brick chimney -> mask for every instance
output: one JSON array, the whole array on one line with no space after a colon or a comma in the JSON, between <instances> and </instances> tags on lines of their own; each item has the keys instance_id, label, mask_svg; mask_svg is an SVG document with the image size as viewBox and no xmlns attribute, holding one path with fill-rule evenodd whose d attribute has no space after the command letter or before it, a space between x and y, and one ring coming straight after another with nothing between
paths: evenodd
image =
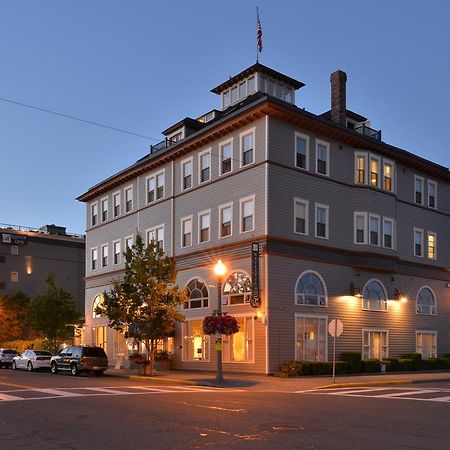
<instances>
[{"instance_id":1,"label":"brick chimney","mask_svg":"<svg viewBox=\"0 0 450 450\"><path fill-rule=\"evenodd\" d=\"M331 120L344 126L346 126L346 86L347 76L345 72L339 70L332 73L330 77L331 87Z\"/></svg>"}]
</instances>

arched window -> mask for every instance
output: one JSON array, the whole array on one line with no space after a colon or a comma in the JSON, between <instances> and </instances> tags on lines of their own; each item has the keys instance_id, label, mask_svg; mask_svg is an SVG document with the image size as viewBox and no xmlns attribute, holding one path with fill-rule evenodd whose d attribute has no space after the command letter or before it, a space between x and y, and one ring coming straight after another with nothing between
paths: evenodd
<instances>
[{"instance_id":1,"label":"arched window","mask_svg":"<svg viewBox=\"0 0 450 450\"><path fill-rule=\"evenodd\" d=\"M184 309L190 309L208 307L208 291L207 287L205 283L198 279L192 279L188 284L186 288L187 292L188 298L184 303Z\"/></svg>"},{"instance_id":2,"label":"arched window","mask_svg":"<svg viewBox=\"0 0 450 450\"><path fill-rule=\"evenodd\" d=\"M436 301L433 293L430 288L424 287L419 290L416 301L416 310L418 314L431 315L436 315Z\"/></svg>"},{"instance_id":3,"label":"arched window","mask_svg":"<svg viewBox=\"0 0 450 450\"><path fill-rule=\"evenodd\" d=\"M224 284L223 291L223 304L226 305L243 304L249 302L251 294L251 280L245 273L241 272L233 272L227 279Z\"/></svg>"},{"instance_id":4,"label":"arched window","mask_svg":"<svg viewBox=\"0 0 450 450\"><path fill-rule=\"evenodd\" d=\"M385 290L382 284L377 280L370 280L366 285L363 291L363 309L369 310L382 311L387 311L387 298Z\"/></svg>"},{"instance_id":5,"label":"arched window","mask_svg":"<svg viewBox=\"0 0 450 450\"><path fill-rule=\"evenodd\" d=\"M98 294L94 299L92 307L92 316L94 319L98 318L105 317L105 315L96 313L96 309L97 307L102 305L103 303L104 297L103 299L103 294Z\"/></svg>"},{"instance_id":6,"label":"arched window","mask_svg":"<svg viewBox=\"0 0 450 450\"><path fill-rule=\"evenodd\" d=\"M320 277L314 272L308 271L301 275L297 282L296 289L296 304L303 305L308 305L319 306L326 307L326 294L324 284Z\"/></svg>"}]
</instances>

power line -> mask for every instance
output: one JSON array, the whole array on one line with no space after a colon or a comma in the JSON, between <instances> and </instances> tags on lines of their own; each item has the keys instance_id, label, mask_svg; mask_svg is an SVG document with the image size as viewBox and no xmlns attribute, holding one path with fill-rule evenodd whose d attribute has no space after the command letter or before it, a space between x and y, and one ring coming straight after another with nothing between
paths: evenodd
<instances>
[{"instance_id":1,"label":"power line","mask_svg":"<svg viewBox=\"0 0 450 450\"><path fill-rule=\"evenodd\" d=\"M44 108L23 103L12 100L6 98L0 97L0 100L6 102L24 107L31 109L40 111L74 120L96 126L109 129L120 132L155 141L159 141L160 139L150 137L111 126L70 115L61 113Z\"/></svg>"}]
</instances>

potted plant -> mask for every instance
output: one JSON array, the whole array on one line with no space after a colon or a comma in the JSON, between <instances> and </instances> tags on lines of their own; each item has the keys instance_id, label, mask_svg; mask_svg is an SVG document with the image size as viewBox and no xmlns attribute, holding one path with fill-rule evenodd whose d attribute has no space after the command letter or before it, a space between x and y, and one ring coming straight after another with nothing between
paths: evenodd
<instances>
[{"instance_id":1,"label":"potted plant","mask_svg":"<svg viewBox=\"0 0 450 450\"><path fill-rule=\"evenodd\" d=\"M145 359L142 354L135 352L129 355L130 366L130 369L138 368L145 363Z\"/></svg>"},{"instance_id":2,"label":"potted plant","mask_svg":"<svg viewBox=\"0 0 450 450\"><path fill-rule=\"evenodd\" d=\"M170 357L171 355L168 351L164 350L160 350L155 353L155 369L159 371L166 371L171 369L171 361Z\"/></svg>"}]
</instances>

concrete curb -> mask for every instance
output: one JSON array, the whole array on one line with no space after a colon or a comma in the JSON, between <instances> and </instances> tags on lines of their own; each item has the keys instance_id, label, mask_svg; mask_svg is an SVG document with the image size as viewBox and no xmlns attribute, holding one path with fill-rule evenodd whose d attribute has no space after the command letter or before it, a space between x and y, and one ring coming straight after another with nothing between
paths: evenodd
<instances>
[{"instance_id":1,"label":"concrete curb","mask_svg":"<svg viewBox=\"0 0 450 450\"><path fill-rule=\"evenodd\" d=\"M314 389L331 389L335 388L358 387L365 387L376 386L389 385L410 384L414 384L436 382L441 382L450 381L450 377L445 378L440 378L432 379L428 378L424 379L411 379L395 380L377 381L361 382L343 383L339 383L321 386Z\"/></svg>"}]
</instances>

